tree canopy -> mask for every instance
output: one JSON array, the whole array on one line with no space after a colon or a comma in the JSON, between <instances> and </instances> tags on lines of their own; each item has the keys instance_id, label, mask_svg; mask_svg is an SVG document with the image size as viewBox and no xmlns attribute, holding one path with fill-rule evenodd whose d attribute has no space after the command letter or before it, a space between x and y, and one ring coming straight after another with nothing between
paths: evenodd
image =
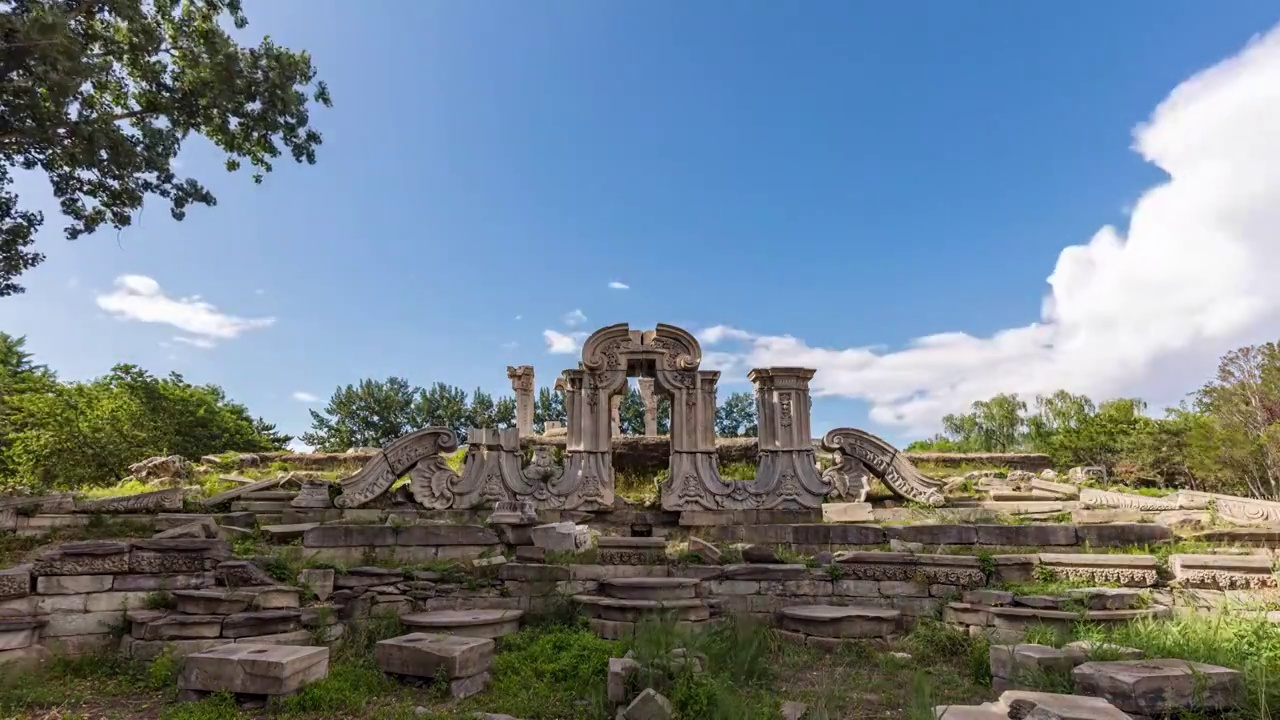
<instances>
[{"instance_id":1,"label":"tree canopy","mask_svg":"<svg viewBox=\"0 0 1280 720\"><path fill-rule=\"evenodd\" d=\"M330 106L330 96L306 52L288 50L266 37L253 47L240 46L229 34L227 25L241 31L249 24L239 0L10 0L0 14L0 297L24 291L17 277L44 260L34 247L36 233L46 219L14 192L15 170L42 172L68 222L64 233L71 241L105 226L127 228L149 194L165 200L174 219L183 220L191 204L216 205L216 197L196 179L176 175L174 160L191 134L204 136L224 154L228 172L250 164L253 182L260 183L285 151L297 162L314 163L321 135L309 125L312 104Z\"/></svg>"}]
</instances>

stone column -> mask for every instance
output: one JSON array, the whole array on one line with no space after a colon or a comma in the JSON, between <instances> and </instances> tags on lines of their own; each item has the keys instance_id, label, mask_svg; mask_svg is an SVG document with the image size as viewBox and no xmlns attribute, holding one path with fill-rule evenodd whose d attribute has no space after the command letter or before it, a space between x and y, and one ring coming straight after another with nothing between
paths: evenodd
<instances>
[{"instance_id":1,"label":"stone column","mask_svg":"<svg viewBox=\"0 0 1280 720\"><path fill-rule=\"evenodd\" d=\"M527 365L507 367L507 376L512 382L512 387L516 394L517 412L516 426L521 437L533 435L534 401L534 367Z\"/></svg>"},{"instance_id":2,"label":"stone column","mask_svg":"<svg viewBox=\"0 0 1280 720\"><path fill-rule=\"evenodd\" d=\"M759 456L756 483L759 488L769 488L774 501L768 504L779 509L820 508L823 499L830 490L830 484L819 475L815 466L815 454L811 439L809 382L816 370L790 366L752 369L747 377L756 385L759 435Z\"/></svg>"},{"instance_id":3,"label":"stone column","mask_svg":"<svg viewBox=\"0 0 1280 720\"><path fill-rule=\"evenodd\" d=\"M657 406L657 397L654 391L655 378L638 378L638 388L644 407L644 435L649 436L658 436L657 417L658 413Z\"/></svg>"},{"instance_id":4,"label":"stone column","mask_svg":"<svg viewBox=\"0 0 1280 720\"><path fill-rule=\"evenodd\" d=\"M615 395L610 398L610 438L619 437L621 433L620 414L620 407L624 399L625 395Z\"/></svg>"}]
</instances>

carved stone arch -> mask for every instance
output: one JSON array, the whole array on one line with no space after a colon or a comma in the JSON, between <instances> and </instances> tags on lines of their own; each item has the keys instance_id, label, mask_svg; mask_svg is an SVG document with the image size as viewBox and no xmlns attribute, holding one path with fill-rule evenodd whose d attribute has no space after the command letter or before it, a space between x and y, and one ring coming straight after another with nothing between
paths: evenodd
<instances>
[{"instance_id":1,"label":"carved stone arch","mask_svg":"<svg viewBox=\"0 0 1280 720\"><path fill-rule=\"evenodd\" d=\"M355 508L365 504L384 494L400 477L421 463L425 466L430 466L432 472L439 474L441 469L449 470L441 455L451 453L458 449L457 436L452 430L440 427L430 427L403 436L391 442L354 474L340 482L342 492L335 500L335 505L340 508Z\"/></svg>"},{"instance_id":2,"label":"carved stone arch","mask_svg":"<svg viewBox=\"0 0 1280 720\"><path fill-rule=\"evenodd\" d=\"M923 474L893 446L879 437L855 428L834 428L823 437L822 444L824 449L835 454L838 462L824 473L824 478L839 487L848 487L851 481L856 483L865 470L881 480L892 492L905 499L935 506L943 505L944 500L941 490L941 482Z\"/></svg>"}]
</instances>

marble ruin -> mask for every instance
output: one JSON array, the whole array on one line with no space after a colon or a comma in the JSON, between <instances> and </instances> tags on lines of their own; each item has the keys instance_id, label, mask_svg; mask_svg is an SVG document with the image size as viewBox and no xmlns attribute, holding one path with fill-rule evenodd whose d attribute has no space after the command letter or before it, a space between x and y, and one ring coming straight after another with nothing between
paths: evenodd
<instances>
[{"instance_id":1,"label":"marble ruin","mask_svg":"<svg viewBox=\"0 0 1280 720\"><path fill-rule=\"evenodd\" d=\"M343 481L335 505L345 509L380 503L411 502L433 510L487 508L508 502L532 502L537 509L591 511L610 510L614 504L613 439L620 434L619 410L631 377L637 377L645 409L645 435L657 434L657 400L662 395L671 401L669 476L660 489L661 505L666 511L809 510L821 508L825 498L863 502L872 475L905 499L938 506L943 501L939 482L924 476L893 447L873 435L849 427L832 430L823 440L823 448L834 455L835 465L823 473L818 469L811 433L809 384L816 370L796 367L757 368L748 373L756 394L759 433L756 477L749 481L727 481L720 477L714 422L719 371L701 370L702 350L695 337L681 328L663 324L644 332L619 323L599 329L585 341L579 367L564 371L554 387L563 394L567 419L563 466L547 446L533 444L531 459L526 465L521 440L533 434L534 368L524 365L506 369L517 398L517 427L508 429L470 428L467 454L461 472L454 472L444 457L460 447L454 431L431 427L400 438L372 458L361 470ZM408 475L408 490L389 493L398 478Z\"/></svg>"}]
</instances>

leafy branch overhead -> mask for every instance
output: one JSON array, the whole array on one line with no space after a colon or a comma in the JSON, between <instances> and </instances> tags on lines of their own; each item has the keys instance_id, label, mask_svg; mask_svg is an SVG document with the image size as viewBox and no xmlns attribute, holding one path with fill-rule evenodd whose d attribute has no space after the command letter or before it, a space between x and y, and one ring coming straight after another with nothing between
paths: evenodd
<instances>
[{"instance_id":1,"label":"leafy branch overhead","mask_svg":"<svg viewBox=\"0 0 1280 720\"><path fill-rule=\"evenodd\" d=\"M65 235L73 240L105 226L127 228L149 194L167 200L172 217L181 221L192 204L216 205L216 197L196 179L177 177L173 165L183 143L192 133L203 136L226 154L226 168L233 172L248 163L258 184L284 152L297 162L314 163L322 135L310 127L311 103L331 106L329 93L305 51L291 51L265 38L255 47L242 47L229 35L227 25L241 31L248 25L239 0L7 0L0 8L0 297L24 291L16 278L45 259L34 247L36 231L44 224L44 214L24 205L15 188L15 170L43 172L67 222Z\"/></svg>"}]
</instances>

